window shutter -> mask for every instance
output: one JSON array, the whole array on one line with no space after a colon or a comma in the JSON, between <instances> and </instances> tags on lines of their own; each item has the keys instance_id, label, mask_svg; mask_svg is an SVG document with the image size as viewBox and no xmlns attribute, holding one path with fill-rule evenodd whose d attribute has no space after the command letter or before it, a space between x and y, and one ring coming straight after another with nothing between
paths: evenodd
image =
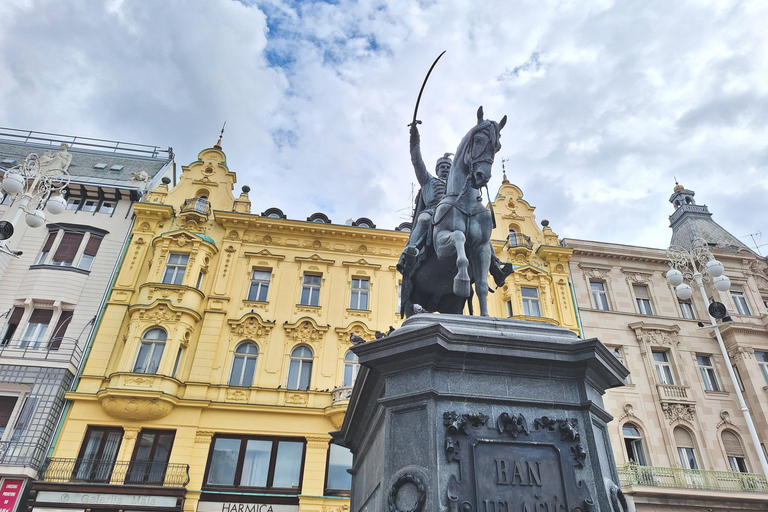
<instances>
[{"instance_id":1,"label":"window shutter","mask_svg":"<svg viewBox=\"0 0 768 512\"><path fill-rule=\"evenodd\" d=\"M71 263L73 261L83 239L83 233L79 233L65 232L65 233L61 241L53 258L54 260L67 262Z\"/></svg>"},{"instance_id":2,"label":"window shutter","mask_svg":"<svg viewBox=\"0 0 768 512\"><path fill-rule=\"evenodd\" d=\"M52 317L53 311L45 309L34 309L30 317L29 322L30 323L49 324Z\"/></svg>"},{"instance_id":3,"label":"window shutter","mask_svg":"<svg viewBox=\"0 0 768 512\"><path fill-rule=\"evenodd\" d=\"M8 322L10 324L18 325L24 313L24 308L20 307L15 307L12 313Z\"/></svg>"},{"instance_id":4,"label":"window shutter","mask_svg":"<svg viewBox=\"0 0 768 512\"><path fill-rule=\"evenodd\" d=\"M733 432L727 431L723 431L721 435L724 447L728 456L739 457L743 457L745 456L740 442L738 438Z\"/></svg>"},{"instance_id":5,"label":"window shutter","mask_svg":"<svg viewBox=\"0 0 768 512\"><path fill-rule=\"evenodd\" d=\"M58 233L58 231L53 231L49 233L49 236L42 249L42 252L49 252L51 248Z\"/></svg>"},{"instance_id":6,"label":"window shutter","mask_svg":"<svg viewBox=\"0 0 768 512\"><path fill-rule=\"evenodd\" d=\"M91 235L86 245L84 252L85 255L94 256L96 255L102 241L102 237Z\"/></svg>"},{"instance_id":7,"label":"window shutter","mask_svg":"<svg viewBox=\"0 0 768 512\"><path fill-rule=\"evenodd\" d=\"M50 348L57 349L60 347L62 340L65 335L67 328L71 322L74 312L65 310L61 312L49 344Z\"/></svg>"},{"instance_id":8,"label":"window shutter","mask_svg":"<svg viewBox=\"0 0 768 512\"><path fill-rule=\"evenodd\" d=\"M13 396L0 396L0 428L6 427L12 413L15 407L16 402L19 397Z\"/></svg>"},{"instance_id":9,"label":"window shutter","mask_svg":"<svg viewBox=\"0 0 768 512\"><path fill-rule=\"evenodd\" d=\"M650 298L648 290L649 289L645 286L635 285L634 288L635 294L637 298L642 299L648 299Z\"/></svg>"},{"instance_id":10,"label":"window shutter","mask_svg":"<svg viewBox=\"0 0 768 512\"><path fill-rule=\"evenodd\" d=\"M688 431L680 427L674 428L674 434L675 442L678 448L694 448L693 441Z\"/></svg>"}]
</instances>

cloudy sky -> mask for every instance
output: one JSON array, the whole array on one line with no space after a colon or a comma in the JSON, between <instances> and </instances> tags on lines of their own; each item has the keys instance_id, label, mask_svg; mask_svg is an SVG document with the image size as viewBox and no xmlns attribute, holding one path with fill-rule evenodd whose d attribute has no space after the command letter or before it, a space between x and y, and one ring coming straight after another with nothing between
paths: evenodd
<instances>
[{"instance_id":1,"label":"cloudy sky","mask_svg":"<svg viewBox=\"0 0 768 512\"><path fill-rule=\"evenodd\" d=\"M420 109L422 149L429 168L444 151L451 151L475 121L475 110L482 104L489 119L508 117L490 191L501 184L501 158L505 158L508 177L560 236L659 247L669 244L670 197L675 177L715 214L714 219L750 246L754 232L757 245L768 244L768 219L764 213L768 183L768 7L767 1L645 1L392 0L330 1L138 0L2 0L0 6L0 126L173 147L179 166L195 160L198 152L214 143L225 120L223 147L241 185L251 185L255 213L276 205L291 218L303 219L315 211L325 212L336 223L364 216L387 229L403 222L414 177L408 154L408 128L418 90L429 66L441 51L447 50L427 83Z\"/></svg>"}]
</instances>

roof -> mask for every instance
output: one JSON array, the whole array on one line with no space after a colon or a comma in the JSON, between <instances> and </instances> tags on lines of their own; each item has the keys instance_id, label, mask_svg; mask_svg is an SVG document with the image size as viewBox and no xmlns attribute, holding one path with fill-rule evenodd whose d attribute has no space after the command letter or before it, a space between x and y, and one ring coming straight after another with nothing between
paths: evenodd
<instances>
[{"instance_id":1,"label":"roof","mask_svg":"<svg viewBox=\"0 0 768 512\"><path fill-rule=\"evenodd\" d=\"M712 246L722 250L734 251L748 247L714 221L706 205L685 204L679 207L670 217L670 226L673 231L670 244L680 246L690 250L693 238L702 238Z\"/></svg>"}]
</instances>

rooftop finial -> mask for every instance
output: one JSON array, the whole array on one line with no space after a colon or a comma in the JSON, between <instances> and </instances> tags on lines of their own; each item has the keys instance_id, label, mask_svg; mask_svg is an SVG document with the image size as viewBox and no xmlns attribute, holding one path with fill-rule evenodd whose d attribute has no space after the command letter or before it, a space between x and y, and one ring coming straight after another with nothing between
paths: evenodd
<instances>
[{"instance_id":1,"label":"rooftop finial","mask_svg":"<svg viewBox=\"0 0 768 512\"><path fill-rule=\"evenodd\" d=\"M222 149L221 145L221 141L223 136L226 124L226 121L225 121L222 127L221 132L219 138L217 142L214 146L214 148L221 150Z\"/></svg>"},{"instance_id":2,"label":"rooftop finial","mask_svg":"<svg viewBox=\"0 0 768 512\"><path fill-rule=\"evenodd\" d=\"M683 186L679 184L675 176L673 175L675 182L674 192L677 192L683 190L684 188Z\"/></svg>"},{"instance_id":3,"label":"rooftop finial","mask_svg":"<svg viewBox=\"0 0 768 512\"><path fill-rule=\"evenodd\" d=\"M509 182L506 175L505 166L505 162L506 162L510 159L506 158L508 159L502 159L503 180L502 183L503 184L509 184Z\"/></svg>"}]
</instances>

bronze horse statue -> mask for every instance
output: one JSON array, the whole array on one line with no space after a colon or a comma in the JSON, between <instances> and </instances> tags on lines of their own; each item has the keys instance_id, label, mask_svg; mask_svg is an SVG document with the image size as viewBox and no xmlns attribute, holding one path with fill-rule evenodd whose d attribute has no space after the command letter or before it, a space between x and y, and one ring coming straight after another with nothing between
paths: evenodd
<instances>
[{"instance_id":1,"label":"bronze horse statue","mask_svg":"<svg viewBox=\"0 0 768 512\"><path fill-rule=\"evenodd\" d=\"M401 313L408 317L414 314L414 309L444 313L462 314L465 303L471 298L473 282L482 317L487 315L488 274L493 251L490 240L493 223L491 211L482 204L481 188L488 184L495 155L500 149L500 132L506 122L506 116L499 122L483 119L483 110L481 106L477 112L477 123L462 139L457 148L447 181L446 193L435 210L432 220L432 237L424 251L420 253L412 270L404 276L401 298Z\"/></svg>"}]
</instances>

